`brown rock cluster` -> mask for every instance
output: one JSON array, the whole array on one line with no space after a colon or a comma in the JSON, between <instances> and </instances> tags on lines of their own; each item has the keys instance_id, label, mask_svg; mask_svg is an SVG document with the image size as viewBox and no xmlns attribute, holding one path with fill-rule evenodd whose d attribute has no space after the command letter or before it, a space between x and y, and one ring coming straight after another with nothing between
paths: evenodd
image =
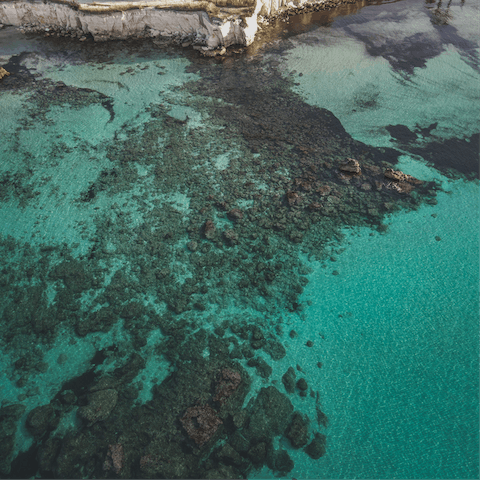
<instances>
[{"instance_id":1,"label":"brown rock cluster","mask_svg":"<svg viewBox=\"0 0 480 480\"><path fill-rule=\"evenodd\" d=\"M360 174L361 170L360 165L358 161L352 158L347 158L347 160L340 165L339 168L341 171L352 174Z\"/></svg>"},{"instance_id":2,"label":"brown rock cluster","mask_svg":"<svg viewBox=\"0 0 480 480\"><path fill-rule=\"evenodd\" d=\"M124 461L124 449L122 444L119 443L115 444L111 444L108 446L108 450L106 458L103 466L103 470L112 470L118 475L121 471L123 467Z\"/></svg>"},{"instance_id":3,"label":"brown rock cluster","mask_svg":"<svg viewBox=\"0 0 480 480\"><path fill-rule=\"evenodd\" d=\"M4 78L5 77L10 75L10 73L2 67L0 67L0 80Z\"/></svg>"},{"instance_id":4,"label":"brown rock cluster","mask_svg":"<svg viewBox=\"0 0 480 480\"><path fill-rule=\"evenodd\" d=\"M221 373L220 381L218 382L213 400L218 401L220 405L224 405L231 396L237 389L240 384L241 380L241 376L238 372L228 369L223 369Z\"/></svg>"},{"instance_id":5,"label":"brown rock cluster","mask_svg":"<svg viewBox=\"0 0 480 480\"><path fill-rule=\"evenodd\" d=\"M384 173L385 178L392 180L386 186L401 193L410 193L415 187L415 185L419 185L423 182L414 177L406 174L401 171L396 171L390 168L387 168Z\"/></svg>"},{"instance_id":6,"label":"brown rock cluster","mask_svg":"<svg viewBox=\"0 0 480 480\"><path fill-rule=\"evenodd\" d=\"M207 405L197 406L188 408L183 416L180 420L189 437L200 447L210 440L223 422L217 415L216 411Z\"/></svg>"}]
</instances>

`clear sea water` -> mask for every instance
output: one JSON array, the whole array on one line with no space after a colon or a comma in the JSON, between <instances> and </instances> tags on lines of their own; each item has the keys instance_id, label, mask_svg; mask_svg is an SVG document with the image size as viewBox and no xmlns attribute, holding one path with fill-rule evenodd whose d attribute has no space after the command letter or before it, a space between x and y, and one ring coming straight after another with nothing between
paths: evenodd
<instances>
[{"instance_id":1,"label":"clear sea water","mask_svg":"<svg viewBox=\"0 0 480 480\"><path fill-rule=\"evenodd\" d=\"M479 245L480 7L476 0L361 2L328 12L315 12L265 26L256 45L222 59L203 58L189 49L154 45L150 41L95 43L24 35L9 27L0 30L0 64L13 74L0 82L0 313L1 478L160 478L278 478L479 478ZM262 388L273 386L302 414L308 416L308 443L318 431L326 437L325 455L315 460L272 427L265 441L235 419L243 411L249 419ZM181 421L188 406L211 404L225 424L201 446ZM236 405L223 407L212 399L222 367L241 371L244 389ZM390 166L424 182L411 193L396 193L382 174ZM286 451L294 464L288 472L271 466L251 449L261 444ZM308 382L307 396L287 392L281 379L290 366ZM252 443L241 461L220 451L239 431ZM105 378L119 397L114 407L92 400L92 393ZM359 159L362 176L343 175L337 166L350 156ZM285 350L278 357L253 344L258 337L281 343ZM123 445L123 465L116 471L110 446ZM105 417L90 424L85 410L93 404ZM233 353L251 342L251 355ZM77 452L88 443L92 449L86 457Z\"/></svg>"}]
</instances>

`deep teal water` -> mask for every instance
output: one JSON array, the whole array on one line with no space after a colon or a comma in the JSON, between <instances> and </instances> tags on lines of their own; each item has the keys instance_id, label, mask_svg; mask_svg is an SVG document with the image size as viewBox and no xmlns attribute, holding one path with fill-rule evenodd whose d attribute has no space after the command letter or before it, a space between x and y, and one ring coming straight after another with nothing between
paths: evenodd
<instances>
[{"instance_id":1,"label":"deep teal water","mask_svg":"<svg viewBox=\"0 0 480 480\"><path fill-rule=\"evenodd\" d=\"M454 1L446 5L405 0L325 13L317 13L272 25L257 46L223 60L198 58L194 52L130 42L98 45L24 36L9 28L0 31L0 64L13 73L0 84L0 139L1 331L1 477L241 478L443 478L479 478L479 238L478 139L480 120L479 3ZM315 461L267 422L269 434L252 433L260 421L254 413L262 388L273 386L308 420L308 444L318 431L327 437L325 454ZM181 420L187 408L208 403L225 423L205 445L196 445ZM225 407L212 400L224 367L242 373L242 385ZM395 194L380 171L391 166L425 182L410 194ZM308 382L307 396L286 392L281 379L290 366ZM339 175L338 161L357 157L363 169L361 178ZM294 463L293 469L272 468L272 450L285 450ZM109 465L109 446L122 444L125 458L118 473ZM91 400L94 390L119 392L114 407ZM90 403L106 416L90 425L84 408ZM281 401L271 402L263 417L282 417ZM244 452L232 438L239 433L251 443ZM276 356L264 343L284 346L284 353ZM217 227L211 235L204 229L207 218ZM232 445L240 460L220 448ZM241 210L243 218L232 217L231 208ZM261 443L268 453L253 452Z\"/></svg>"}]
</instances>

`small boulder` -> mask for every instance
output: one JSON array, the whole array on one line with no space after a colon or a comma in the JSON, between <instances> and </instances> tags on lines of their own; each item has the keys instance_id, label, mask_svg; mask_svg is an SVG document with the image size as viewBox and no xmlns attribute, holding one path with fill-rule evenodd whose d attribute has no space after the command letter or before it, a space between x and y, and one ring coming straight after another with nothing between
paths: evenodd
<instances>
[{"instance_id":1,"label":"small boulder","mask_svg":"<svg viewBox=\"0 0 480 480\"><path fill-rule=\"evenodd\" d=\"M298 389L302 391L306 391L308 389L308 385L305 379L304 378L300 378L297 382L296 385Z\"/></svg>"},{"instance_id":2,"label":"small boulder","mask_svg":"<svg viewBox=\"0 0 480 480\"><path fill-rule=\"evenodd\" d=\"M326 436L320 433L315 433L314 439L312 441L304 450L311 458L316 460L323 456L326 452Z\"/></svg>"},{"instance_id":3,"label":"small boulder","mask_svg":"<svg viewBox=\"0 0 480 480\"><path fill-rule=\"evenodd\" d=\"M360 165L358 161L352 158L347 158L347 160L340 165L339 169L344 172L354 174L360 174L361 170Z\"/></svg>"},{"instance_id":4,"label":"small boulder","mask_svg":"<svg viewBox=\"0 0 480 480\"><path fill-rule=\"evenodd\" d=\"M4 78L5 77L10 75L10 73L2 67L0 67L0 80Z\"/></svg>"}]
</instances>

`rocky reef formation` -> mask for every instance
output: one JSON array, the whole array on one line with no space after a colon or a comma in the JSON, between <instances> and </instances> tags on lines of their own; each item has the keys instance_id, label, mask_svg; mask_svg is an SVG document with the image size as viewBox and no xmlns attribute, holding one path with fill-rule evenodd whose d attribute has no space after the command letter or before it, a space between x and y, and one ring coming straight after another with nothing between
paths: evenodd
<instances>
[{"instance_id":1,"label":"rocky reef formation","mask_svg":"<svg viewBox=\"0 0 480 480\"><path fill-rule=\"evenodd\" d=\"M254 41L259 19L290 10L295 12L307 9L328 9L344 3L352 3L354 0L319 0L315 2L299 0L292 2L272 0L217 0L213 1L201 0L159 0L92 2L81 3L74 0L50 0L45 2L16 0L0 0L0 24L21 26L30 31L42 31L48 35L52 34L78 38L83 41L90 36L96 41L104 41L110 39L143 38L155 38L163 42L172 41L207 52L216 49L220 52L222 48L234 45L248 46Z\"/></svg>"},{"instance_id":2,"label":"rocky reef formation","mask_svg":"<svg viewBox=\"0 0 480 480\"><path fill-rule=\"evenodd\" d=\"M44 165L31 162L31 146L22 141L22 131L55 125L52 109L76 112L93 106L104 115L107 125L115 118L116 97L44 77L24 59L27 55L14 55L4 67L13 74L0 82L0 92L31 93L13 135L16 168L1 173L0 203L18 202L19 210L38 205L41 189L62 206L76 206L82 213L74 228L89 245L83 253L72 243L56 243L50 239L22 241L10 236L0 238L1 347L9 356L8 379L21 393L0 408L0 475L26 479L39 474L46 478L240 478L265 465L284 476L295 466L287 451L275 445L287 445L316 460L325 453L327 420L314 382L299 364L286 367L283 376L275 380L272 367L299 338L294 331L284 335L284 312L302 315L302 293L311 271L299 254L304 251L330 268L345 226L369 226L382 231L384 216L398 209L415 209L425 201L433 201L438 187L434 182L419 182L394 170L398 151L370 147L352 139L330 111L307 105L292 91L293 79L282 76L272 61L258 62L241 56L222 59L195 57L186 69L197 77L176 89L188 98L188 106L207 119L200 129L190 118L175 118L163 96L154 99L144 108L145 122L121 124L103 144L75 139L69 146L62 136L50 137ZM37 380L55 366L44 352L60 338L69 338L69 347L95 346L86 372L63 383L50 398L27 408L24 404L40 395ZM58 185L44 172L62 170L59 160L67 158L75 147L84 149L83 164L97 172L66 200ZM95 53L95 69L125 55L129 42L91 44L71 42L73 51L55 50L61 61ZM119 84L125 73L140 75L146 68L164 75L162 61L172 52L161 53L148 42L135 44L135 54L149 60L142 64L127 64L118 76ZM31 449L16 456L15 447L21 417L33 442ZM165 378L147 377L147 363L165 359ZM314 356L318 338L301 340L319 368L326 359ZM96 338L111 333L109 347L99 347ZM68 366L67 346L56 363ZM402 192L395 185L409 184L416 189ZM177 196L187 199L182 206L172 201ZM132 222L132 214L143 222ZM228 162L216 162L228 155Z\"/></svg>"}]
</instances>

